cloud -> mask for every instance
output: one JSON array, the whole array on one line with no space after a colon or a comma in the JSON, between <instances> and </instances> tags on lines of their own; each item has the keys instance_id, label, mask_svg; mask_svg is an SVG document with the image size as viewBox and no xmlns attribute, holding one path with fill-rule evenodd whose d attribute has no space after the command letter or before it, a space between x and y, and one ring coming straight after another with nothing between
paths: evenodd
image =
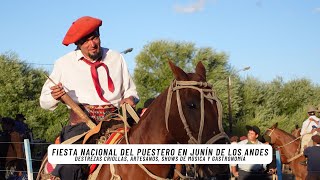
<instances>
[{"instance_id":1,"label":"cloud","mask_svg":"<svg viewBox=\"0 0 320 180\"><path fill-rule=\"evenodd\" d=\"M256 6L258 7L262 7L262 0L258 0L257 2L256 0Z\"/></svg>"},{"instance_id":2,"label":"cloud","mask_svg":"<svg viewBox=\"0 0 320 180\"><path fill-rule=\"evenodd\" d=\"M176 12L183 13L193 13L201 11L204 9L205 3L206 0L197 0L197 1L193 3L186 6L176 5L174 9L175 9Z\"/></svg>"},{"instance_id":3,"label":"cloud","mask_svg":"<svg viewBox=\"0 0 320 180\"><path fill-rule=\"evenodd\" d=\"M315 13L320 13L320 7L316 8L312 11Z\"/></svg>"}]
</instances>

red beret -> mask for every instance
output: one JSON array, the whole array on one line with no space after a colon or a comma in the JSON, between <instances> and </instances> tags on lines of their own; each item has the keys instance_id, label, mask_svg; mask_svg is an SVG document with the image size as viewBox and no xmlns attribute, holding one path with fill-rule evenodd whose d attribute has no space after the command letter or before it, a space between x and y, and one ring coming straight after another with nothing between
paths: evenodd
<instances>
[{"instance_id":1,"label":"red beret","mask_svg":"<svg viewBox=\"0 0 320 180\"><path fill-rule=\"evenodd\" d=\"M74 22L73 22L71 26L67 32L63 40L62 44L66 45L67 46L72 43L74 43L76 42L87 35L88 35L98 28L98 27L102 25L102 21L99 19L88 16L85 16L78 19Z\"/></svg>"}]
</instances>

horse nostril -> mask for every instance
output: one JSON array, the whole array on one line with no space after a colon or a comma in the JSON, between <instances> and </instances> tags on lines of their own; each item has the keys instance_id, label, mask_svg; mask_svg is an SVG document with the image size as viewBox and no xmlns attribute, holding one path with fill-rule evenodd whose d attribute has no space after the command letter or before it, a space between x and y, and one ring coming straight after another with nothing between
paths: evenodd
<instances>
[{"instance_id":1,"label":"horse nostril","mask_svg":"<svg viewBox=\"0 0 320 180\"><path fill-rule=\"evenodd\" d=\"M196 109L196 105L193 103L189 103L188 106L190 109Z\"/></svg>"}]
</instances>

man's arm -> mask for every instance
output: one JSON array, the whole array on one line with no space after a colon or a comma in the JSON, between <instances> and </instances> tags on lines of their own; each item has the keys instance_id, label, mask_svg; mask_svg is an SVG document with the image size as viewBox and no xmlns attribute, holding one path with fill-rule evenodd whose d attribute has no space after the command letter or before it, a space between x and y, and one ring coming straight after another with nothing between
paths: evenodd
<instances>
[{"instance_id":1,"label":"man's arm","mask_svg":"<svg viewBox=\"0 0 320 180\"><path fill-rule=\"evenodd\" d=\"M57 106L58 103L61 96L65 93L62 87L62 84L60 83L57 85L53 84L49 79L47 79L42 89L40 97L40 105L43 109L54 110ZM56 65L56 63L53 70L53 71L50 76L51 79L57 83L60 82L61 76L61 74L58 69Z\"/></svg>"},{"instance_id":2,"label":"man's arm","mask_svg":"<svg viewBox=\"0 0 320 180\"><path fill-rule=\"evenodd\" d=\"M302 137L305 133L307 127L307 123L304 121L302 125L300 134Z\"/></svg>"},{"instance_id":3,"label":"man's arm","mask_svg":"<svg viewBox=\"0 0 320 180\"><path fill-rule=\"evenodd\" d=\"M233 164L229 165L231 166L231 173L234 175L232 176L238 177L239 176L239 172L237 170L237 164ZM243 140L237 143L238 144L247 144L248 140L246 139L247 140Z\"/></svg>"},{"instance_id":4,"label":"man's arm","mask_svg":"<svg viewBox=\"0 0 320 180\"><path fill-rule=\"evenodd\" d=\"M127 67L127 65L122 55L121 55L123 74L123 84L124 92L123 99L120 103L120 105L124 103L125 102L127 103L133 107L139 102L139 97L137 92L136 89L135 83L134 83L132 78Z\"/></svg>"},{"instance_id":5,"label":"man's arm","mask_svg":"<svg viewBox=\"0 0 320 180\"><path fill-rule=\"evenodd\" d=\"M310 116L309 119L310 120L314 121L317 125L318 124L320 120L319 118L314 115L312 116Z\"/></svg>"}]
</instances>

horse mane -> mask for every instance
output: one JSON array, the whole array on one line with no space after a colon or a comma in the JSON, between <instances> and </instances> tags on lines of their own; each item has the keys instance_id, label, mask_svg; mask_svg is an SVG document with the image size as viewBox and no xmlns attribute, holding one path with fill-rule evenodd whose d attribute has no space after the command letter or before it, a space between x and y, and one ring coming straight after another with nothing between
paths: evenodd
<instances>
[{"instance_id":1,"label":"horse mane","mask_svg":"<svg viewBox=\"0 0 320 180\"><path fill-rule=\"evenodd\" d=\"M276 129L288 136L293 139L297 138L296 137L289 133L279 128L274 128Z\"/></svg>"}]
</instances>

